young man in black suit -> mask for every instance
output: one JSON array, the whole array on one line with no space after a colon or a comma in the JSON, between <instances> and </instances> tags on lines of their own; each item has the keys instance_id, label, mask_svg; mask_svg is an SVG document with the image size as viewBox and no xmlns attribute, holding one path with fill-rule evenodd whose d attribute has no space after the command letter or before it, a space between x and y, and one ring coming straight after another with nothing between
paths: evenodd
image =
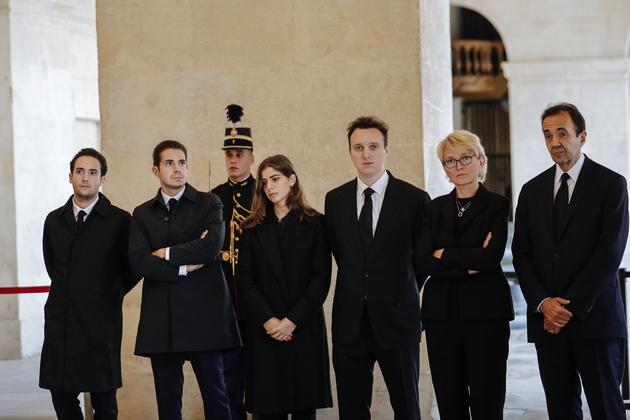
<instances>
[{"instance_id":1,"label":"young man in black suit","mask_svg":"<svg viewBox=\"0 0 630 420\"><path fill-rule=\"evenodd\" d=\"M140 280L132 275L127 252L131 214L113 205L99 190L105 181L108 166L105 157L93 148L83 148L71 160L69 179L74 192L65 205L49 213L44 225L43 250L46 269L51 280L51 287L45 308L45 334L41 357L40 387L51 390L53 404L58 418L64 420L84 420L77 394L89 391L95 419L116 420L118 411L116 397L117 388L122 387L120 352L122 333L122 309L123 297Z\"/></svg>"},{"instance_id":2,"label":"young man in black suit","mask_svg":"<svg viewBox=\"0 0 630 420\"><path fill-rule=\"evenodd\" d=\"M329 192L325 204L326 222L331 246L338 268L332 320L333 362L335 368L340 420L370 419L374 363L378 362L387 385L396 420L416 420L420 418L418 389L419 369L419 346L421 331L418 278L413 265L413 251L418 240L425 206L429 200L427 192L396 178L384 168L388 152L388 126L377 117L358 117L348 127L349 154L358 174L357 178Z\"/></svg>"},{"instance_id":3,"label":"young man in black suit","mask_svg":"<svg viewBox=\"0 0 630 420\"><path fill-rule=\"evenodd\" d=\"M144 277L141 311L135 350L136 355L150 357L154 378L159 418L163 420L181 419L181 402L183 383L182 365L188 359L192 365L200 388L206 419L230 419L230 409L223 376L222 356L225 349L240 347L241 343L234 312L218 257L222 245L225 230L222 218L222 205L219 198L213 194L200 192L187 183L187 150L181 143L173 140L165 140L156 146L153 153L153 172L160 182L160 189L155 197L134 209L129 249L132 268L137 275Z\"/></svg>"},{"instance_id":4,"label":"young man in black suit","mask_svg":"<svg viewBox=\"0 0 630 420\"><path fill-rule=\"evenodd\" d=\"M624 338L628 335L617 274L628 236L628 198L626 182L624 177L592 161L581 152L587 136L584 118L575 106L565 102L547 107L541 117L542 129L547 147L555 165L525 184L520 194L516 214L513 246L514 264L521 287L528 304L528 339L536 345L540 373L546 396L549 419L582 419L580 381L584 387L592 419L626 419L620 388L624 362Z\"/></svg>"}]
</instances>

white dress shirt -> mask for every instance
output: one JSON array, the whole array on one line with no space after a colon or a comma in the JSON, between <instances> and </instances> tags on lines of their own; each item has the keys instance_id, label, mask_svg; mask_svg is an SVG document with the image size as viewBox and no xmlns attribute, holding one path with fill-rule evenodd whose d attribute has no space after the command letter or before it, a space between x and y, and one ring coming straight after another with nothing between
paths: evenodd
<instances>
[{"instance_id":1,"label":"white dress shirt","mask_svg":"<svg viewBox=\"0 0 630 420\"><path fill-rule=\"evenodd\" d=\"M388 186L389 176L386 170L381 177L376 182L370 186L367 185L357 178L357 194L356 198L357 204L357 220L358 220L365 200L364 191L367 187L371 188L374 192L371 197L372 201L372 231L374 235L377 225L379 216L382 206L387 185Z\"/></svg>"},{"instance_id":2,"label":"white dress shirt","mask_svg":"<svg viewBox=\"0 0 630 420\"><path fill-rule=\"evenodd\" d=\"M165 204L168 206L168 202L169 202L171 198L173 198L178 201L181 199L185 190L185 186L176 196L172 197L167 195L161 190L161 194ZM187 276L187 265L183 265L179 267L179 276ZM167 247L165 251L165 260L168 261L170 260L170 247Z\"/></svg>"}]
</instances>

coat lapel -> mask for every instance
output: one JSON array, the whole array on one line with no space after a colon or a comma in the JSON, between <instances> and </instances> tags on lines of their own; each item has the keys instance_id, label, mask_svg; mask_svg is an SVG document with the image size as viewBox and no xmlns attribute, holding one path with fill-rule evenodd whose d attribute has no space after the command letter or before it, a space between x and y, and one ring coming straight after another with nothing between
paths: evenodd
<instances>
[{"instance_id":1,"label":"coat lapel","mask_svg":"<svg viewBox=\"0 0 630 420\"><path fill-rule=\"evenodd\" d=\"M63 216L63 217L69 225L75 234L75 236L78 232L78 229L76 220L74 215L72 203L72 196L69 201L65 204L61 212Z\"/></svg>"},{"instance_id":2,"label":"coat lapel","mask_svg":"<svg viewBox=\"0 0 630 420\"><path fill-rule=\"evenodd\" d=\"M588 189L589 189L594 179L593 175L592 175L595 168L591 163L592 162L589 158L585 156L585 160L577 180L572 194L570 200L566 215L561 228L559 237L561 237L569 222L582 200L586 197Z\"/></svg>"},{"instance_id":3,"label":"coat lapel","mask_svg":"<svg viewBox=\"0 0 630 420\"><path fill-rule=\"evenodd\" d=\"M288 225L280 242L280 249L282 257L286 258L291 248L298 239L304 232L306 228L306 223L309 223L305 217L301 222L296 215L292 214L288 222Z\"/></svg>"},{"instance_id":4,"label":"coat lapel","mask_svg":"<svg viewBox=\"0 0 630 420\"><path fill-rule=\"evenodd\" d=\"M478 215L485 209L487 204L488 198L488 192L486 188L481 184L474 197L470 207L466 211L466 216L463 216L464 220L460 227L459 231L468 224Z\"/></svg>"},{"instance_id":5,"label":"coat lapel","mask_svg":"<svg viewBox=\"0 0 630 420\"><path fill-rule=\"evenodd\" d=\"M354 181L347 184L347 190L341 194L339 205L340 207L339 211L341 215L340 220L345 220L349 222L343 224L343 232L347 241L351 242L350 247L355 253L355 260L359 261L365 258L363 254L358 222L357 197L357 182L356 179Z\"/></svg>"},{"instance_id":6,"label":"coat lapel","mask_svg":"<svg viewBox=\"0 0 630 420\"><path fill-rule=\"evenodd\" d=\"M383 248L388 238L394 230L394 227L400 219L397 214L399 210L398 205L404 198L401 191L399 181L388 172L389 178L388 184L386 189L373 240L366 261L373 261ZM358 227L358 220L356 224L357 234L359 238ZM359 241L359 252L362 249Z\"/></svg>"},{"instance_id":7,"label":"coat lapel","mask_svg":"<svg viewBox=\"0 0 630 420\"><path fill-rule=\"evenodd\" d=\"M282 255L276 227L274 221L275 216L265 218L265 219L258 230L259 234L257 236L266 258L269 263L274 274L283 292L287 304L289 304L289 295L285 275Z\"/></svg>"}]
</instances>

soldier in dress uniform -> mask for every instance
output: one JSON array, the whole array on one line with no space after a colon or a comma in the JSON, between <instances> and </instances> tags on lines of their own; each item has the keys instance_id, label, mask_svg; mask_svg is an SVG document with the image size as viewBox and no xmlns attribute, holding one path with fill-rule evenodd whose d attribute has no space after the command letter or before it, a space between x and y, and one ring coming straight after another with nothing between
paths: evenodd
<instances>
[{"instance_id":1,"label":"soldier in dress uniform","mask_svg":"<svg viewBox=\"0 0 630 420\"><path fill-rule=\"evenodd\" d=\"M232 127L226 127L223 148L225 155L225 164L228 175L228 181L213 188L211 192L217 195L223 203L223 218L226 224L226 233L223 247L220 256L225 277L231 294L233 304L238 316L238 300L235 275L239 252L239 242L241 234L240 223L249 216L252 202L255 180L251 173L251 168L254 163L253 146L250 128L236 126L243 114L242 108L234 104L227 107L228 121L232 122ZM246 420L246 415L243 401L244 391L244 356L243 347L225 351L223 356L224 374L230 405L232 420ZM244 327L241 322L241 334Z\"/></svg>"}]
</instances>

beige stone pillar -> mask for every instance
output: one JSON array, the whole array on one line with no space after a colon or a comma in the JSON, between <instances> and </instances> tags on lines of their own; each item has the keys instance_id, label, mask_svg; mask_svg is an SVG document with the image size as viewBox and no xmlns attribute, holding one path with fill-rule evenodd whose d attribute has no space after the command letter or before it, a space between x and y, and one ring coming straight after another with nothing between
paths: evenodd
<instances>
[{"instance_id":1,"label":"beige stone pillar","mask_svg":"<svg viewBox=\"0 0 630 420\"><path fill-rule=\"evenodd\" d=\"M168 0L98 0L97 16L103 151L111 162L106 192L113 202L130 209L155 195L159 183L150 171L152 147L159 141L170 137L182 141L189 149L190 183L207 190L209 165L215 185L226 179L220 147L226 122L224 107L235 102L245 109L243 124L252 128L257 162L270 154L283 153L293 159L311 204L322 211L326 192L357 175L348 155L346 125L358 115L376 114L390 124L390 153L387 165L394 175L424 188L426 172L422 136L440 137L452 116L444 98L450 99L450 80L445 80L443 59L449 55L442 50L437 66L431 59L431 37L441 37L445 29L420 33L422 11L434 13L435 25L448 25L446 0L427 1L422 9L416 0L385 2L362 0L312 2L283 0L222 2L202 0L175 2ZM121 419L156 418L156 408L149 361L133 356L140 301L140 285L126 298L123 349L123 387L119 393ZM203 418L196 382L188 369L185 387L184 416L188 419ZM373 407L374 419L392 418L386 387L377 372ZM427 82L434 92L430 104L444 109L440 112L424 114L423 88ZM319 412L320 419L336 419L336 408ZM422 79L424 69L436 66L431 78ZM330 307L334 286L325 308L330 323ZM428 52L421 63L421 48Z\"/></svg>"},{"instance_id":2,"label":"beige stone pillar","mask_svg":"<svg viewBox=\"0 0 630 420\"><path fill-rule=\"evenodd\" d=\"M0 188L3 223L0 229L0 286L26 286L51 284L44 267L41 246L43 222L48 212L62 205L73 192L67 178L70 160L80 147L99 147L99 126L94 3L77 0L66 0L63 4L41 0L0 1L0 68L2 92L0 96L0 150L2 173ZM0 359L15 359L40 353L43 337L43 308L47 294L0 295Z\"/></svg>"}]
</instances>

